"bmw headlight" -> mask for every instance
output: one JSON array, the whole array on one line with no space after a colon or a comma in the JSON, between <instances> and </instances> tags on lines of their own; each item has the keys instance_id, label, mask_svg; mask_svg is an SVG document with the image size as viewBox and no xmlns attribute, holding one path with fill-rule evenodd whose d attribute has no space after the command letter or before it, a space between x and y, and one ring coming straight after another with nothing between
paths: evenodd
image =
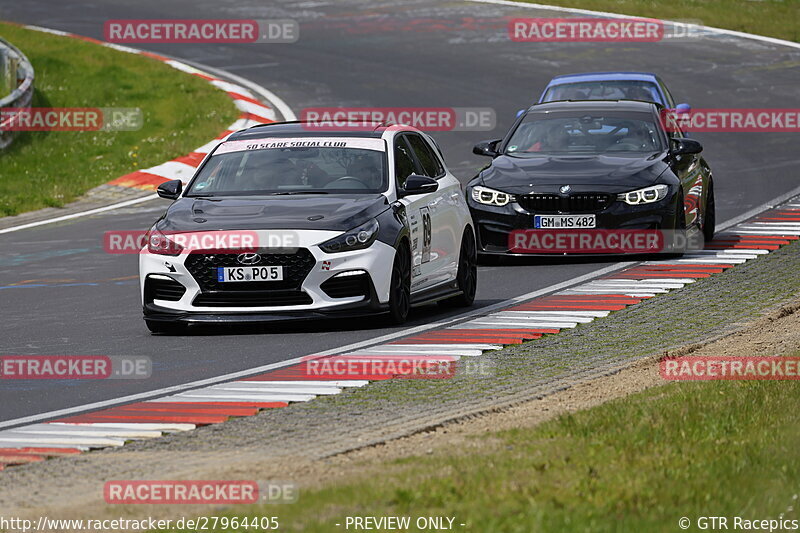
<instances>
[{"instance_id":1,"label":"bmw headlight","mask_svg":"<svg viewBox=\"0 0 800 533\"><path fill-rule=\"evenodd\" d=\"M366 223L342 234L319 245L322 250L327 253L336 253L357 250L367 248L374 242L378 235L379 225L376 219L372 219Z\"/></svg>"},{"instance_id":2,"label":"bmw headlight","mask_svg":"<svg viewBox=\"0 0 800 533\"><path fill-rule=\"evenodd\" d=\"M617 199L631 205L636 205L652 203L656 202L665 198L670 188L666 185L661 184L625 193L618 194Z\"/></svg>"},{"instance_id":3,"label":"bmw headlight","mask_svg":"<svg viewBox=\"0 0 800 533\"><path fill-rule=\"evenodd\" d=\"M471 191L471 196L474 201L482 204L500 207L504 206L511 202L515 201L515 196L504 192L481 186L474 186Z\"/></svg>"}]
</instances>

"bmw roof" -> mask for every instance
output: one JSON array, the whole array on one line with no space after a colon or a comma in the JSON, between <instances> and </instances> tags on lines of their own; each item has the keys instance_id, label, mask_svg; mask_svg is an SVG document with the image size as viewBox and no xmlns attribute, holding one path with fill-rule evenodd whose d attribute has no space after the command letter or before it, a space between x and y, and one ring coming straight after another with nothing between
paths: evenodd
<instances>
[{"instance_id":1,"label":"bmw roof","mask_svg":"<svg viewBox=\"0 0 800 533\"><path fill-rule=\"evenodd\" d=\"M634 81L644 81L657 82L658 78L655 74L644 72L592 72L590 73L581 73L561 75L554 77L548 85L555 85L564 82L587 81L621 80Z\"/></svg>"},{"instance_id":2,"label":"bmw roof","mask_svg":"<svg viewBox=\"0 0 800 533\"><path fill-rule=\"evenodd\" d=\"M528 111L552 111L585 110L589 111L604 110L650 112L663 107L656 103L634 100L570 100L568 101L558 101L536 104L528 108Z\"/></svg>"}]
</instances>

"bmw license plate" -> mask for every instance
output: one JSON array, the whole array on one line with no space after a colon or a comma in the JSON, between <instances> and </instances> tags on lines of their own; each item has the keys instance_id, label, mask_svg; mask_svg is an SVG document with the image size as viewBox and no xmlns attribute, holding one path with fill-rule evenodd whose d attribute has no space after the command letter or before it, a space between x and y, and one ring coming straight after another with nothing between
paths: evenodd
<instances>
[{"instance_id":1,"label":"bmw license plate","mask_svg":"<svg viewBox=\"0 0 800 533\"><path fill-rule=\"evenodd\" d=\"M241 267L217 267L217 282L250 282L279 281L283 281L283 266L245 266Z\"/></svg>"},{"instance_id":2,"label":"bmw license plate","mask_svg":"<svg viewBox=\"0 0 800 533\"><path fill-rule=\"evenodd\" d=\"M596 227L596 215L534 215L534 227L537 229L590 229Z\"/></svg>"}]
</instances>

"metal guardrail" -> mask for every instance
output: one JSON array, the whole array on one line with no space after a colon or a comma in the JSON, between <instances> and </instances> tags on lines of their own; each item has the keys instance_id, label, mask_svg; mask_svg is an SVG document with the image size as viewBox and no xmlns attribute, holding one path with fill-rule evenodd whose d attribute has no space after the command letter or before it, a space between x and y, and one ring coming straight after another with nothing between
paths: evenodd
<instances>
[{"instance_id":1,"label":"metal guardrail","mask_svg":"<svg viewBox=\"0 0 800 533\"><path fill-rule=\"evenodd\" d=\"M13 120L13 116L9 116L2 112L5 108L30 108L34 89L34 71L30 62L24 54L10 43L0 37L0 151L10 145L13 140L14 131L3 131L3 124Z\"/></svg>"}]
</instances>

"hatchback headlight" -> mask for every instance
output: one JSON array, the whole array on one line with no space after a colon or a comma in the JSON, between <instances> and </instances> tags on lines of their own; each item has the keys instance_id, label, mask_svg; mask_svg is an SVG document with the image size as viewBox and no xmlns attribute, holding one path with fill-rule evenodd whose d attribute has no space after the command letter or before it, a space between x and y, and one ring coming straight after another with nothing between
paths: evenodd
<instances>
[{"instance_id":1,"label":"hatchback headlight","mask_svg":"<svg viewBox=\"0 0 800 533\"><path fill-rule=\"evenodd\" d=\"M501 207L506 205L511 202L515 201L515 196L504 192L481 186L474 186L471 191L471 196L474 201L483 204Z\"/></svg>"},{"instance_id":2,"label":"hatchback headlight","mask_svg":"<svg viewBox=\"0 0 800 533\"><path fill-rule=\"evenodd\" d=\"M174 256L180 255L184 249L181 245L169 239L166 235L154 228L153 227L146 235L147 246L148 252L152 254Z\"/></svg>"},{"instance_id":3,"label":"hatchback headlight","mask_svg":"<svg viewBox=\"0 0 800 533\"><path fill-rule=\"evenodd\" d=\"M366 223L329 240L319 245L320 249L327 253L336 253L357 250L367 248L374 242L378 235L379 225L376 219L372 219Z\"/></svg>"},{"instance_id":4,"label":"hatchback headlight","mask_svg":"<svg viewBox=\"0 0 800 533\"><path fill-rule=\"evenodd\" d=\"M625 193L618 194L617 199L631 205L636 205L652 203L656 202L665 198L669 190L668 186L661 184Z\"/></svg>"}]
</instances>

